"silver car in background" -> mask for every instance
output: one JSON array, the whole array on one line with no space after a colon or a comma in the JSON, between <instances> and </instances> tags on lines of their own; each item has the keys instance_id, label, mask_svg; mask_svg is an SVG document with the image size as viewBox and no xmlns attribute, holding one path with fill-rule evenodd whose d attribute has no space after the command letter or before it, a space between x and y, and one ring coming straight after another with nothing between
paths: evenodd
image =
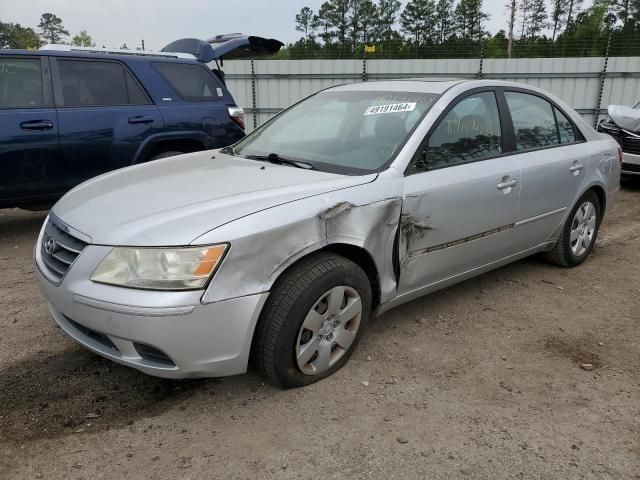
<instances>
[{"instance_id":1,"label":"silver car in background","mask_svg":"<svg viewBox=\"0 0 640 480\"><path fill-rule=\"evenodd\" d=\"M568 268L584 261L595 244L598 228L619 189L620 159L616 142L592 129L564 102L537 88L497 81L410 81L356 83L326 89L296 104L230 148L179 156L102 175L75 188L54 206L41 231L34 253L41 289L59 326L83 346L105 357L152 375L173 378L233 375L245 372L250 360L275 384L284 387L305 386L342 368L354 350L372 313L381 313L410 300L541 251L554 263Z\"/></svg>"}]
</instances>

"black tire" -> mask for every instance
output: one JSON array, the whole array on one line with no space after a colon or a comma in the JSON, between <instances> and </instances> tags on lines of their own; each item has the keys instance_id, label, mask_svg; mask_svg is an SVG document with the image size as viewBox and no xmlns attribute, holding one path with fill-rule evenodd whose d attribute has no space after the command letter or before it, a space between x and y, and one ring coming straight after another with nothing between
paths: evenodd
<instances>
[{"instance_id":1,"label":"black tire","mask_svg":"<svg viewBox=\"0 0 640 480\"><path fill-rule=\"evenodd\" d=\"M598 197L594 191L589 190L578 200L567 217L561 233L553 249L546 253L546 259L551 263L565 268L574 267L584 262L595 245L599 228L602 218L602 208ZM572 251L570 238L572 225L577 211L586 201L593 203L595 209L596 219L595 230L591 242L582 254L577 255Z\"/></svg>"},{"instance_id":2,"label":"black tire","mask_svg":"<svg viewBox=\"0 0 640 480\"><path fill-rule=\"evenodd\" d=\"M371 310L372 296L371 284L365 272L355 263L336 254L321 252L309 256L286 272L275 284L264 308L256 332L254 347L254 363L273 385L284 388L301 387L318 381L332 374L344 366L355 349L364 331ZM362 310L359 326L354 339L350 346L335 363L324 372L313 375L303 373L298 366L295 355L299 334L305 317L323 295L335 286L345 286L353 288L359 294L362 304Z\"/></svg>"},{"instance_id":3,"label":"black tire","mask_svg":"<svg viewBox=\"0 0 640 480\"><path fill-rule=\"evenodd\" d=\"M177 151L165 151L157 154L150 158L149 161L152 161L183 154L185 152Z\"/></svg>"}]
</instances>

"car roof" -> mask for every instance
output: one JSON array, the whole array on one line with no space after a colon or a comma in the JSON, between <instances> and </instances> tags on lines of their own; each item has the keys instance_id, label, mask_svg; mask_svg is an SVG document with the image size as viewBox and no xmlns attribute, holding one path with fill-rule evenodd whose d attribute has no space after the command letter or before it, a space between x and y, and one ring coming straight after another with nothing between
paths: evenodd
<instances>
[{"instance_id":1,"label":"car roof","mask_svg":"<svg viewBox=\"0 0 640 480\"><path fill-rule=\"evenodd\" d=\"M378 91L407 92L426 93L439 95L443 94L452 87L459 86L466 90L479 87L488 87L497 86L522 88L534 91L540 91L530 85L498 80L485 80L462 78L447 78L426 77L422 78L395 79L385 80L361 82L341 85L329 88L328 91Z\"/></svg>"},{"instance_id":2,"label":"car roof","mask_svg":"<svg viewBox=\"0 0 640 480\"><path fill-rule=\"evenodd\" d=\"M69 57L93 59L116 59L122 61L156 61L171 62L202 63L193 58L176 57L171 56L167 53L157 52L157 56L152 52L148 52L126 51L115 53L114 52L96 48L96 51L66 50L43 49L35 50L5 49L0 49L0 56L40 56Z\"/></svg>"}]
</instances>

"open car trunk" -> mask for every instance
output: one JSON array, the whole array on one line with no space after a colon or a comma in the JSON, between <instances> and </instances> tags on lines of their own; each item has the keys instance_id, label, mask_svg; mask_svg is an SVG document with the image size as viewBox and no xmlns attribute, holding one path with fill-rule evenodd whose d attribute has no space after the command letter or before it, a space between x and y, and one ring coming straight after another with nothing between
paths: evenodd
<instances>
[{"instance_id":1,"label":"open car trunk","mask_svg":"<svg viewBox=\"0 0 640 480\"><path fill-rule=\"evenodd\" d=\"M240 34L225 34L213 37L207 40L203 40L192 38L179 39L165 46L161 51L166 52L171 52L186 53L194 55L198 60L204 63L226 59L256 58L262 56L268 56L277 53L284 44L277 40L254 36L248 36Z\"/></svg>"}]
</instances>

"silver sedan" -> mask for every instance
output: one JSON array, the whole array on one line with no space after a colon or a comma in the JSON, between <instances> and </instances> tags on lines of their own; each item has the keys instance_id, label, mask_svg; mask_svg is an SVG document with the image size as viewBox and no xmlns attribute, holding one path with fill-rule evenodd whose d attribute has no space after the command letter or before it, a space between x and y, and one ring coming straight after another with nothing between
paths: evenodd
<instances>
[{"instance_id":1,"label":"silver sedan","mask_svg":"<svg viewBox=\"0 0 640 480\"><path fill-rule=\"evenodd\" d=\"M598 133L561 100L541 90L519 84L493 81L429 81L411 80L344 85L324 90L294 105L230 148L184 155L105 174L76 187L54 206L39 235L34 254L40 284L53 316L66 333L95 353L152 375L174 378L233 375L245 372L251 360L271 382L283 387L304 386L334 373L348 361L364 331L369 317L421 296L541 251L553 263L567 268L581 264L593 249L600 224L619 188L621 154L615 140Z\"/></svg>"}]
</instances>

